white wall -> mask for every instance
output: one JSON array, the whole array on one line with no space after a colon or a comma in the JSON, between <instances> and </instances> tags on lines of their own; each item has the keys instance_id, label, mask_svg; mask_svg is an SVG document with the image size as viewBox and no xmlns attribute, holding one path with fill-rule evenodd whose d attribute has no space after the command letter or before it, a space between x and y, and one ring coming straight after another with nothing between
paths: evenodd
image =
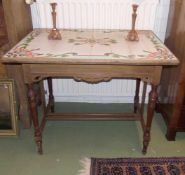
<instances>
[{"instance_id":1,"label":"white wall","mask_svg":"<svg viewBox=\"0 0 185 175\"><path fill-rule=\"evenodd\" d=\"M54 0L56 1L48 0L37 0L36 4L32 5L32 14L33 24L34 28L52 28L52 22L50 12L50 7L49 2L58 2L57 11L58 15L57 18L57 22L58 28L86 28L117 29L130 29L131 23L131 15L132 11L131 6L134 0ZM133 99L135 91L135 80L113 80L107 83L101 83L94 85L83 83L78 83L73 80L69 79L63 80L53 80L55 100L60 101L67 101L88 102L92 102L111 103L116 102L129 103L133 102ZM164 41L167 23L168 14L169 10L169 6L170 0L143 0L138 9L138 14L136 27L139 29L149 29L154 31L162 41Z\"/></svg>"}]
</instances>

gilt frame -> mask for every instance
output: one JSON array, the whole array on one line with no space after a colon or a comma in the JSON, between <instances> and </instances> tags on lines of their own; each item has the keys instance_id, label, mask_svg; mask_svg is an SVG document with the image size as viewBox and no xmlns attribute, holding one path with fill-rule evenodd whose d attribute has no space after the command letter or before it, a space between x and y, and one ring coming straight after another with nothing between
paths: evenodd
<instances>
[{"instance_id":1,"label":"gilt frame","mask_svg":"<svg viewBox=\"0 0 185 175\"><path fill-rule=\"evenodd\" d=\"M17 110L17 106L15 93L15 89L14 80L10 79L0 79L0 117L0 137L13 136L17 136L18 134L18 123ZM7 120L10 119L10 122Z\"/></svg>"}]
</instances>

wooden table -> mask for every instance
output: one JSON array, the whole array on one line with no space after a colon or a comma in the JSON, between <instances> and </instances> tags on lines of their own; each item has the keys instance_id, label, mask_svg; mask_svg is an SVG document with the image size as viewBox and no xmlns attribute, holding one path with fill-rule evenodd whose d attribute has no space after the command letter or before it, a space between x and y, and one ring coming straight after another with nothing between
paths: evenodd
<instances>
[{"instance_id":1,"label":"wooden table","mask_svg":"<svg viewBox=\"0 0 185 175\"><path fill-rule=\"evenodd\" d=\"M42 155L42 133L46 120L137 120L141 121L143 132L143 149L142 151L145 155L150 139L150 132L157 96L157 88L160 82L162 67L166 65L177 65L179 60L169 51L153 33L152 31L139 31L139 36L140 40L137 42L131 42L126 40L126 38L128 31L120 30L62 30L62 40L48 40L48 30L34 30L6 54L3 58L3 62L10 67L18 64L21 66L25 84L27 84L29 101L35 132L35 140L38 148L38 152ZM54 99L52 89L52 78L72 78L78 81L83 81L89 83L97 83L105 81L109 81L114 78L119 79L127 78L132 79L136 79L136 92L134 100L134 109L132 114L76 114L72 113L62 114L58 114L54 112ZM49 101L46 105L43 89L42 90L42 101L44 114L41 124L39 124L35 93L33 89L33 84L39 82L43 88L42 80L48 79L49 93ZM151 91L149 95L149 99L147 111L147 118L146 123L143 118L144 104L147 83L151 85ZM144 83L143 93L141 105L139 102L139 89L141 79Z\"/></svg>"}]
</instances>

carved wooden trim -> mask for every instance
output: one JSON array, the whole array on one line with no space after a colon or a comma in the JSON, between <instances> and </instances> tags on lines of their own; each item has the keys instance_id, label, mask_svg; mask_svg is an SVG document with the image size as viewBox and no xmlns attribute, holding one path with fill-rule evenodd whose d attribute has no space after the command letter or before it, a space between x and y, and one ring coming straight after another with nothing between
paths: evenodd
<instances>
[{"instance_id":1,"label":"carved wooden trim","mask_svg":"<svg viewBox=\"0 0 185 175\"><path fill-rule=\"evenodd\" d=\"M141 78L142 81L147 83L148 84L152 83L152 78L148 76Z\"/></svg>"},{"instance_id":2,"label":"carved wooden trim","mask_svg":"<svg viewBox=\"0 0 185 175\"><path fill-rule=\"evenodd\" d=\"M125 66L119 65L121 66L115 65L61 65L50 64L52 65L44 64L24 64L23 66L24 76L24 80L26 84L35 82L35 83L45 79L49 77L56 78L71 78L77 81L85 82L89 83L94 84L102 82L107 82L113 79L113 78L117 78L121 79L128 78L134 79L138 78L147 83L150 84L158 85L160 81L160 76L162 68L161 66Z\"/></svg>"},{"instance_id":3,"label":"carved wooden trim","mask_svg":"<svg viewBox=\"0 0 185 175\"><path fill-rule=\"evenodd\" d=\"M47 78L47 76L43 76L37 75L39 76L34 76L32 77L32 81L30 83L32 82L35 83L40 81L46 78Z\"/></svg>"},{"instance_id":4,"label":"carved wooden trim","mask_svg":"<svg viewBox=\"0 0 185 175\"><path fill-rule=\"evenodd\" d=\"M73 77L73 79L80 82L84 82L92 84L96 84L102 82L107 82L111 80L113 78L111 77L84 77L86 76L79 77L75 77L77 76Z\"/></svg>"}]
</instances>

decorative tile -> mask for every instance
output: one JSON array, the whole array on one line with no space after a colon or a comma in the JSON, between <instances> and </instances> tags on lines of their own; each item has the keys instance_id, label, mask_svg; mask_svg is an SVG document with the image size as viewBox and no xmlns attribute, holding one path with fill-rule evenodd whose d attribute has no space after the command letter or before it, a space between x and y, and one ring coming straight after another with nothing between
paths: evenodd
<instances>
[{"instance_id":1,"label":"decorative tile","mask_svg":"<svg viewBox=\"0 0 185 175\"><path fill-rule=\"evenodd\" d=\"M176 58L153 33L152 31L138 31L139 35L139 42L131 42L126 40L126 37L129 31L119 30L61 30L62 40L48 40L48 30L34 30L4 56L3 61L13 61L20 62L18 60L31 62L33 57L35 58L38 57L40 62L45 59L52 62L56 57L58 61L65 59L65 62L68 58L71 62L71 59L78 61L78 59L88 61L88 59L96 61L96 60L115 62L131 63L134 64L134 62L140 63L151 64L153 63L161 65L170 64L176 64L179 62Z\"/></svg>"}]
</instances>

